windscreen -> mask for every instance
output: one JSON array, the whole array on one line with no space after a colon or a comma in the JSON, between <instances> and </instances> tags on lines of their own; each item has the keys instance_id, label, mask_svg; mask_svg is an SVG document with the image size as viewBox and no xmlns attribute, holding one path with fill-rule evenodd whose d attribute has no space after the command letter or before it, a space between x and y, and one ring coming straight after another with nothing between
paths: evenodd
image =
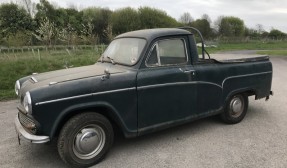
<instances>
[{"instance_id":1,"label":"windscreen","mask_svg":"<svg viewBox=\"0 0 287 168\"><path fill-rule=\"evenodd\" d=\"M106 62L110 62L115 63L127 65L134 65L138 60L146 43L146 40L138 38L119 38L121 39L117 39L113 40L103 54L101 59Z\"/></svg>"}]
</instances>

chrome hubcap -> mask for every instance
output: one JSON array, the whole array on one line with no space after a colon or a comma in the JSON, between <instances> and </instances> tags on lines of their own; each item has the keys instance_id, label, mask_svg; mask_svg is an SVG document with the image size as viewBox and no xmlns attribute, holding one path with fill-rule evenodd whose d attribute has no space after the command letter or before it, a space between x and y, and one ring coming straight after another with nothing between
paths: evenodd
<instances>
[{"instance_id":1,"label":"chrome hubcap","mask_svg":"<svg viewBox=\"0 0 287 168\"><path fill-rule=\"evenodd\" d=\"M235 97L231 100L230 105L230 113L232 116L233 117L238 117L242 114L244 106L243 100L239 97Z\"/></svg>"},{"instance_id":2,"label":"chrome hubcap","mask_svg":"<svg viewBox=\"0 0 287 168\"><path fill-rule=\"evenodd\" d=\"M99 153L103 148L105 144L105 140L106 136L104 131L100 126L96 125L90 125L83 128L78 132L74 138L73 149L74 154L79 158L82 159L90 159L94 157L99 154Z\"/></svg>"}]
</instances>

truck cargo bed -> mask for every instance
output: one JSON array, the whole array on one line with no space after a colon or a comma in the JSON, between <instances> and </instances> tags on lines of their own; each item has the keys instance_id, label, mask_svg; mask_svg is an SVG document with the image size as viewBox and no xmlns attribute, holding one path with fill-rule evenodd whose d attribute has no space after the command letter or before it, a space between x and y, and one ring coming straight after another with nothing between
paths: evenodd
<instances>
[{"instance_id":1,"label":"truck cargo bed","mask_svg":"<svg viewBox=\"0 0 287 168\"><path fill-rule=\"evenodd\" d=\"M199 63L213 63L211 62L218 63L238 63L249 62L264 61L269 60L269 56L263 55L250 55L232 54L210 54L211 58L210 60L208 59L202 60L204 59L198 59Z\"/></svg>"}]
</instances>

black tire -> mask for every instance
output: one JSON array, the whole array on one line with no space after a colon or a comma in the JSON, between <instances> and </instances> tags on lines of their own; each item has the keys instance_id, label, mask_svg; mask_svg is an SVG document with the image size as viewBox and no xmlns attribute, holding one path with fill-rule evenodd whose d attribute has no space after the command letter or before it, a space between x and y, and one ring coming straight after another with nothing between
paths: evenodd
<instances>
[{"instance_id":1,"label":"black tire","mask_svg":"<svg viewBox=\"0 0 287 168\"><path fill-rule=\"evenodd\" d=\"M113 129L111 124L107 118L100 114L96 113L88 112L90 113L83 113L75 116L66 122L61 131L58 140L58 150L59 154L63 161L73 167L86 167L91 166L101 161L112 146L114 137Z\"/></svg>"},{"instance_id":2,"label":"black tire","mask_svg":"<svg viewBox=\"0 0 287 168\"><path fill-rule=\"evenodd\" d=\"M225 106L224 112L220 115L222 120L226 123L229 124L235 124L241 122L245 116L247 112L248 106L248 96L244 94L238 94L231 97L230 97Z\"/></svg>"}]
</instances>

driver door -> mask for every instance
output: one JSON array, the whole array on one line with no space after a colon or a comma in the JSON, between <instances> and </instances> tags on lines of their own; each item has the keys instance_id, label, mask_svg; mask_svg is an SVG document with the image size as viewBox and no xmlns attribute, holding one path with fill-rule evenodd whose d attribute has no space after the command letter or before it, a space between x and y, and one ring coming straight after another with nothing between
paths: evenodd
<instances>
[{"instance_id":1,"label":"driver door","mask_svg":"<svg viewBox=\"0 0 287 168\"><path fill-rule=\"evenodd\" d=\"M171 124L179 122L183 122L189 117L196 114L196 85L194 77L195 71L189 60L188 49L186 44L188 44L188 39L184 37L176 37L172 38L159 39L152 45L145 63L146 68L141 69L138 73L137 78L138 106L138 122L139 134L151 132L161 128L167 127Z\"/></svg>"}]
</instances>

